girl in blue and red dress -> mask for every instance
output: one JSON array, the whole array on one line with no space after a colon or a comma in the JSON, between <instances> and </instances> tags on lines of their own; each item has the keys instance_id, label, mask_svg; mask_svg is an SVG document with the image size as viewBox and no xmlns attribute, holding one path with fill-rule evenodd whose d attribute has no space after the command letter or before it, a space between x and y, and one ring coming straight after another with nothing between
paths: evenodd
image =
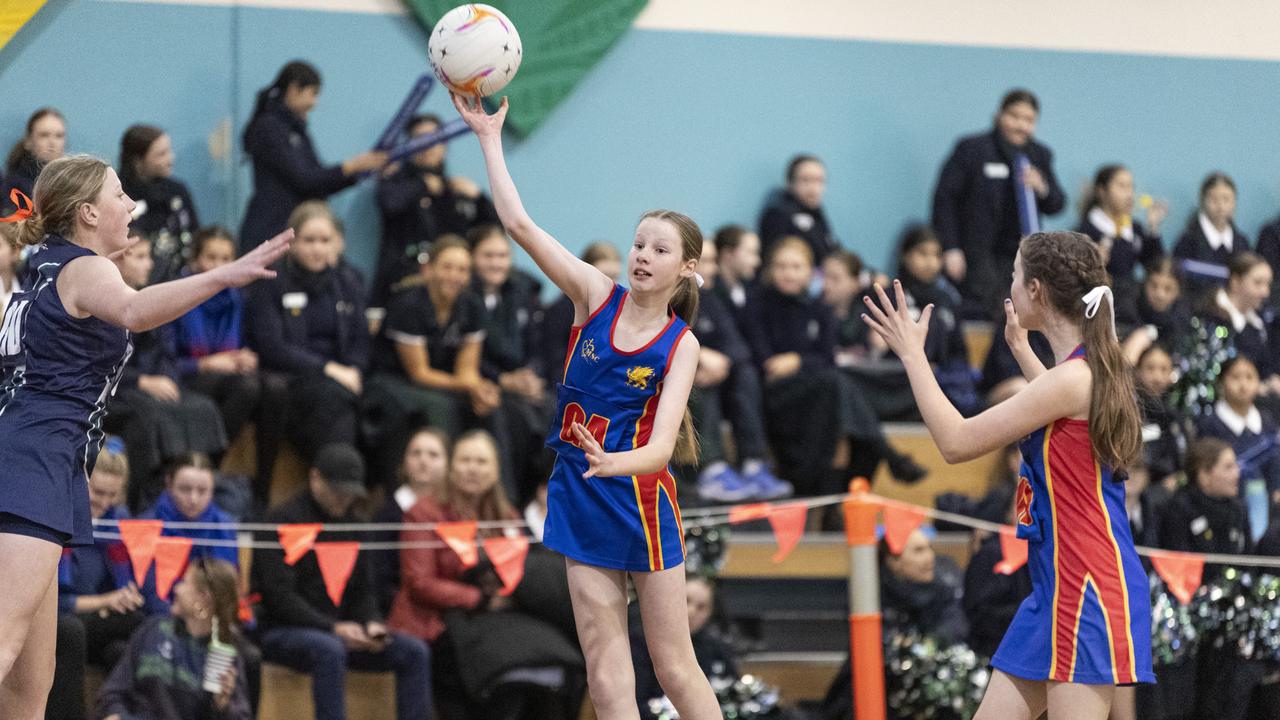
<instances>
[{"instance_id":1,"label":"girl in blue and red dress","mask_svg":"<svg viewBox=\"0 0 1280 720\"><path fill-rule=\"evenodd\" d=\"M650 654L660 683L683 719L702 720L722 717L714 693L698 666L691 642L685 598L681 517L669 461L695 462L698 448L686 406L697 366L700 344L689 331L699 300L694 270L704 244L700 230L689 217L667 210L650 211L641 217L627 261L628 290L574 256L528 217L502 157L501 130L507 111L506 99L495 114L487 116L477 99L454 97L454 105L478 138L485 157L492 194L503 226L574 304L575 321L570 335L549 444L558 454L549 484L544 544L566 556L570 591L580 643L586 658L589 690L598 717L604 720L636 717L635 682L627 636L627 574L637 589Z\"/></svg>"},{"instance_id":2,"label":"girl in blue and red dress","mask_svg":"<svg viewBox=\"0 0 1280 720\"><path fill-rule=\"evenodd\" d=\"M895 302L877 285L878 304L867 298L865 320L903 361L924 421L948 463L976 458L1020 438L1023 457L1016 507L1017 534L1028 541L1033 593L1023 602L992 661L995 671L975 720L1032 720L1047 709L1052 718L1106 719L1117 685L1154 682L1150 644L1151 616L1147 580L1135 550L1124 504L1123 470L1137 461L1141 446L1140 420L1131 376L1116 338L1111 293L1096 244L1080 233L1036 233L1023 239L1014 266L1010 296L1004 303L1012 351L1029 383L1013 397L968 420L949 403L936 382L923 350L933 306L926 307L917 323L910 318L900 283L894 282ZM1026 340L1029 328L1046 335L1058 361L1051 370L1040 363Z\"/></svg>"}]
</instances>

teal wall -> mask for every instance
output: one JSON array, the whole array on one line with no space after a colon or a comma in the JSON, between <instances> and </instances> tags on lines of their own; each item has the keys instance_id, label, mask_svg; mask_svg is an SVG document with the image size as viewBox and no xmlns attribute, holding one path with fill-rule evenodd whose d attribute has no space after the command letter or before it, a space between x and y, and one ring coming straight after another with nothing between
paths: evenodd
<instances>
[{"instance_id":1,"label":"teal wall","mask_svg":"<svg viewBox=\"0 0 1280 720\"><path fill-rule=\"evenodd\" d=\"M634 30L630 32L534 136L509 148L509 161L531 215L575 251L597 237L625 243L640 212L659 205L689 212L709 230L728 220L753 224L764 194L779 182L787 157L801 151L817 153L829 164L828 213L841 240L876 263L887 262L895 234L906 221L926 217L936 172L957 136L988 127L999 96L1011 85L1027 85L1040 95L1044 109L1039 134L1056 152L1058 175L1074 201L1097 165L1119 159L1134 168L1140 191L1167 198L1174 208L1167 229L1175 235L1192 209L1199 180L1212 168L1230 172L1241 187L1238 221L1249 235L1280 210L1280 135L1276 131L1280 63ZM70 149L116 158L119 135L130 122L147 121L169 129L179 154L178 175L190 183L203 217L237 227L249 190L248 168L239 162L211 160L206 140L223 119L233 120L236 143L255 94L289 58L306 57L321 68L326 85L311 125L321 156L335 162L369 146L427 61L423 33L408 16L70 0L49 3L0 55L0 144L16 140L31 109L51 103L70 118ZM371 265L378 223L370 185L338 195L336 205L348 220L350 253L359 265ZM476 143L464 137L453 144L452 170L479 178L482 168ZM452 113L438 89L427 108ZM1075 223L1066 213L1050 220L1051 226Z\"/></svg>"}]
</instances>

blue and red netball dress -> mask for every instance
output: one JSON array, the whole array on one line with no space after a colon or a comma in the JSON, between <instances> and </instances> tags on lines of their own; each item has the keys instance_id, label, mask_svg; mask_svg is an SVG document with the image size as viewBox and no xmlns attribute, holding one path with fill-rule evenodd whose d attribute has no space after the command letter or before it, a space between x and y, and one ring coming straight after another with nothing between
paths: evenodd
<instances>
[{"instance_id":1,"label":"blue and red netball dress","mask_svg":"<svg viewBox=\"0 0 1280 720\"><path fill-rule=\"evenodd\" d=\"M644 446L651 435L663 382L679 342L689 327L673 313L664 329L643 347L628 353L615 348L612 333L629 292L616 284L608 300L591 314L585 325L571 329L562 384L558 388L557 412L546 444L558 453L548 488L548 512L544 532L544 544L570 558L594 566L633 571L655 571L677 566L684 560L683 534L674 477L668 468L642 476L582 478L589 467L583 452L576 444L571 430L573 422L584 424L606 452L621 452Z\"/></svg>"},{"instance_id":2,"label":"blue and red netball dress","mask_svg":"<svg viewBox=\"0 0 1280 720\"><path fill-rule=\"evenodd\" d=\"M1111 469L1098 463L1093 454L1088 421L1063 418L1033 433L1020 444L1023 458L1016 498L1017 536L1029 541L1029 565L1033 586L1031 595L1022 603L991 663L994 667L1018 678L1090 684L1129 684L1154 681L1151 653L1151 613L1147 577L1136 554L1124 502L1124 483L1113 481ZM1084 359L1084 348L1079 346L1068 359Z\"/></svg>"},{"instance_id":3,"label":"blue and red netball dress","mask_svg":"<svg viewBox=\"0 0 1280 720\"><path fill-rule=\"evenodd\" d=\"M51 234L30 257L24 291L12 295L0 332L0 358L4 372L0 397L0 530L61 541L72 546L93 543L87 484L103 439L101 428L108 399L117 385L132 348L128 332L96 318L77 319L67 314L58 295L56 281L66 262L95 253Z\"/></svg>"}]
</instances>

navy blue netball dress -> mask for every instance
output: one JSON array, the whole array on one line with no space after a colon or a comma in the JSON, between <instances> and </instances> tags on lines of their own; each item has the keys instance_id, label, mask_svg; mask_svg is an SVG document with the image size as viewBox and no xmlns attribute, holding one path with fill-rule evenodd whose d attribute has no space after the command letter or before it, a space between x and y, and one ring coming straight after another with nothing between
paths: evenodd
<instances>
[{"instance_id":1,"label":"navy blue netball dress","mask_svg":"<svg viewBox=\"0 0 1280 720\"><path fill-rule=\"evenodd\" d=\"M88 481L103 439L102 424L108 399L116 388L132 348L128 332L93 317L77 319L67 313L58 295L56 282L61 269L73 259L95 253L52 234L30 256L24 286L29 289L12 295L0 329L0 367L4 368L0 396L0 531L57 539L68 545L92 544L92 529L88 498Z\"/></svg>"},{"instance_id":2,"label":"navy blue netball dress","mask_svg":"<svg viewBox=\"0 0 1280 720\"><path fill-rule=\"evenodd\" d=\"M622 352L613 343L613 332L629 292L617 284L607 301L594 311L586 323L571 330L562 383L558 389L558 407L547 443L558 454L548 485L548 511L544 532L544 545L574 560L599 567L632 571L658 571L677 566L684 560L683 534L675 479L668 466L648 475L582 478L589 465L571 430L574 422L584 425L606 452L622 452L646 445L651 435L663 384L676 348L689 326L672 312L666 327L640 349Z\"/></svg>"}]
</instances>

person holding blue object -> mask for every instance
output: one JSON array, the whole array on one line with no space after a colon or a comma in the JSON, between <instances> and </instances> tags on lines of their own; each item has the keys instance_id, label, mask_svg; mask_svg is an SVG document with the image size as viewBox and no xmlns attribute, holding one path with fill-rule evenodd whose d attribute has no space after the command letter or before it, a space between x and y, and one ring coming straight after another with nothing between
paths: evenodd
<instances>
[{"instance_id":1,"label":"person holding blue object","mask_svg":"<svg viewBox=\"0 0 1280 720\"><path fill-rule=\"evenodd\" d=\"M253 112L243 134L244 150L253 160L254 189L239 234L241 252L246 252L262 241L284 230L294 209L305 200L325 200L331 195L355 184L362 173L381 170L387 163L386 151L365 151L336 165L324 165L315 150L307 125L307 118L317 103L321 88L321 77L318 70L307 62L295 60L285 64L271 84L258 92Z\"/></svg>"},{"instance_id":2,"label":"person holding blue object","mask_svg":"<svg viewBox=\"0 0 1280 720\"><path fill-rule=\"evenodd\" d=\"M991 663L996 668L976 720L1033 720L1047 709L1051 718L1106 719L1118 685L1155 682L1151 652L1151 613L1147 577L1136 552L1125 508L1124 470L1137 462L1141 448L1141 425L1131 374L1115 335L1111 290L1097 245L1081 233L1034 233L1023 240L1014 261L1010 294L1004 303L1012 350L1029 382L1020 393L972 418L963 418L942 393L924 352L933 306L926 306L916 321L910 314L901 284L894 281L894 300L877 284L878 303L867 297L864 319L903 361L923 418L946 461L954 463L979 457L1020 438L1023 458L1015 506L1017 535L1028 541L1032 593L1020 607ZM1050 370L1038 361L1026 340L1028 329L1046 334L1058 363Z\"/></svg>"},{"instance_id":3,"label":"person holding blue object","mask_svg":"<svg viewBox=\"0 0 1280 720\"><path fill-rule=\"evenodd\" d=\"M135 204L123 190L116 172L100 158L72 155L47 164L36 183L34 200L18 221L18 245L33 246L23 290L11 299L0 327L0 465L7 471L0 502L0 634L0 703L6 717L30 720L43 716L54 666L58 562L65 546L88 545L93 539L87 483L103 440L102 424L108 399L118 383L132 349L130 334L151 330L173 320L226 287L240 286L275 274L267 268L287 250L291 235L284 232L238 260L211 272L134 291L110 258L130 248L129 225Z\"/></svg>"},{"instance_id":4,"label":"person holding blue object","mask_svg":"<svg viewBox=\"0 0 1280 720\"><path fill-rule=\"evenodd\" d=\"M716 696L700 671L690 637L685 601L683 533L675 483L668 462L696 462L697 443L687 405L697 367L700 345L689 329L699 302L695 268L704 242L698 226L687 216L665 209L642 214L627 260L628 290L576 257L532 221L524 209L503 157L501 131L508 107L506 99L494 115L486 114L478 99L453 96L455 107L477 136L486 160L490 185L502 225L556 285L573 301L575 315L548 443L558 454L549 484L544 544L566 556L569 587L579 638L587 663L588 685L597 716L604 720L635 717L635 681L627 639L627 575L634 581L648 634L647 645L664 691L685 720L721 719Z\"/></svg>"}]
</instances>

